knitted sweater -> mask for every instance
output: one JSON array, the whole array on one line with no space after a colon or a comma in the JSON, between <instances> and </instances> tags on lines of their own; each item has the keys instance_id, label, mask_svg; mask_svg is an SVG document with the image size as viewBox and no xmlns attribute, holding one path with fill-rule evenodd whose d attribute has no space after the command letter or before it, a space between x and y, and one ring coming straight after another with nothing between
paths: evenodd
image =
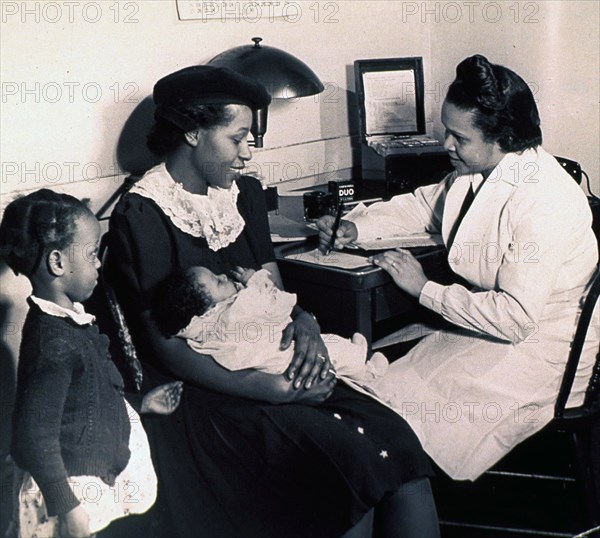
<instances>
[{"instance_id":1,"label":"knitted sweater","mask_svg":"<svg viewBox=\"0 0 600 538\"><path fill-rule=\"evenodd\" d=\"M17 465L30 473L41 489L50 516L65 513L79 504L67 481L68 476L88 475L97 476L111 486L129 461L130 454L128 446L130 426L123 396L123 380L108 355L108 338L100 334L95 324L82 325L67 317L58 317L45 313L30 300L30 309L23 328L18 369L17 391L13 425L11 454Z\"/></svg>"}]
</instances>

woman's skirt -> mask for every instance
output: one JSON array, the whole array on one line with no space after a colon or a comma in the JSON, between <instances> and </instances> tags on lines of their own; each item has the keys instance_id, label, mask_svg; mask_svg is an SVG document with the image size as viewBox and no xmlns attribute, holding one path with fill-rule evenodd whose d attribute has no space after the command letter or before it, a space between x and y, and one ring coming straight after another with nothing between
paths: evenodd
<instances>
[{"instance_id":1,"label":"woman's skirt","mask_svg":"<svg viewBox=\"0 0 600 538\"><path fill-rule=\"evenodd\" d=\"M402 484L432 474L429 462L412 430L400 416L371 399L339 383L330 398L318 406L292 404L272 405L212 392L188 385L184 387L182 403L174 415L144 418L159 479L159 495L150 534L161 536L168 530L176 537L258 537L336 537L352 527L385 496L394 493Z\"/></svg>"}]
</instances>

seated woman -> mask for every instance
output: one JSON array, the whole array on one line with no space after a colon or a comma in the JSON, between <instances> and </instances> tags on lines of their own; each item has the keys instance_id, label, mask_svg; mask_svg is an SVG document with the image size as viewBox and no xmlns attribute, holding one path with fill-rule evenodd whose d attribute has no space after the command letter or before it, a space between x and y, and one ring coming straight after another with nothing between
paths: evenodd
<instances>
[{"instance_id":1,"label":"seated woman","mask_svg":"<svg viewBox=\"0 0 600 538\"><path fill-rule=\"evenodd\" d=\"M208 66L193 66L163 77L154 87L155 125L148 139L149 147L163 162L146 173L120 201L111 215L106 272L123 308L145 370L144 382L151 387L165 379L182 379L186 387L179 410L166 419L146 422L159 482L159 532L179 537L335 537L349 531L356 536L370 536L372 508L377 507L377 523L382 536L438 536L439 530L428 478L432 469L415 435L400 416L373 400L337 383L315 318L296 306L292 313L293 322L285 329L281 347L294 346L293 358L285 374L273 375L250 369L229 372L207 356L203 360L180 339L163 337L150 316L151 300L156 285L175 270L201 265L220 275L238 266L269 270L281 288L281 281L270 240L265 198L258 180L238 174L251 157L247 141L253 110L267 106L271 99L262 86L229 70Z\"/></svg>"},{"instance_id":2,"label":"seated woman","mask_svg":"<svg viewBox=\"0 0 600 538\"><path fill-rule=\"evenodd\" d=\"M159 329L167 337L175 336L185 339L189 346L200 354L208 355L222 366L230 370L255 368L267 373L284 374L293 358L293 348L281 349L280 344L284 329L292 322L290 315L296 304L296 295L280 290L273 281L269 272L264 269L257 271L238 267L231 271L231 279L225 275L216 275L205 267L191 267L183 271L178 271L157 286L153 300L152 315ZM333 366L333 372L338 378L360 382L372 381L382 376L389 365L385 356L377 352L367 359L369 349L366 337L356 332L350 340L334 334L321 334ZM318 355L319 360L325 360L324 355Z\"/></svg>"},{"instance_id":3,"label":"seated woman","mask_svg":"<svg viewBox=\"0 0 600 538\"><path fill-rule=\"evenodd\" d=\"M543 147L537 107L529 87L516 73L477 54L460 62L442 108L442 121L446 129L445 147L456 170L439 183L373 205L355 217L341 222L334 245L414 232L441 233L448 250L449 267L467 284L442 285L427 279L418 261L407 250L392 250L373 257L373 262L387 271L399 287L442 316L449 326L426 336L403 357L391 364L384 378L371 387L409 422L429 455L454 479L475 479L521 441L546 425L551 417L582 303L598 260L597 240L592 230L592 217L584 192ZM587 342L569 405L581 404L598 346L598 333ZM332 219L326 216L318 222L323 250L331 237Z\"/></svg>"}]
</instances>

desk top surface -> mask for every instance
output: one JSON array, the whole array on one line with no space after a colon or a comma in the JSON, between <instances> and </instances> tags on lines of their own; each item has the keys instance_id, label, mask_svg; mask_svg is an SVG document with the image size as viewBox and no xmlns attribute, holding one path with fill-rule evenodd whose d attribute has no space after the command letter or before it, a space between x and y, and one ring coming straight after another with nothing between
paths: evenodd
<instances>
[{"instance_id":1,"label":"desk top surface","mask_svg":"<svg viewBox=\"0 0 600 538\"><path fill-rule=\"evenodd\" d=\"M319 243L315 236L302 242L298 242L275 245L275 254L281 270L295 278L316 282L330 283L334 278L336 287L357 290L371 288L392 282L391 277L380 267L366 263L364 267L353 269L346 269L338 267L320 265L294 259L294 254L305 252L315 249ZM443 263L445 256L445 249L439 245L435 247L421 247L410 249L421 262L426 272Z\"/></svg>"},{"instance_id":2,"label":"desk top surface","mask_svg":"<svg viewBox=\"0 0 600 538\"><path fill-rule=\"evenodd\" d=\"M340 267L320 265L294 259L293 255L315 249L318 245L317 232L307 226L303 216L302 193L297 195L279 196L278 201L279 212L271 211L269 217L272 232L283 235L286 230L285 226L297 226L294 235L297 231L301 240L290 242L279 242L275 244L275 254L281 269L299 279L317 282L326 282L334 279L337 287L356 290L370 288L385 284L392 281L388 274L379 267L366 262L364 267L353 269L345 269ZM419 247L410 249L425 267L437 264L444 256L445 251L443 247ZM357 254L351 250L347 253Z\"/></svg>"}]
</instances>

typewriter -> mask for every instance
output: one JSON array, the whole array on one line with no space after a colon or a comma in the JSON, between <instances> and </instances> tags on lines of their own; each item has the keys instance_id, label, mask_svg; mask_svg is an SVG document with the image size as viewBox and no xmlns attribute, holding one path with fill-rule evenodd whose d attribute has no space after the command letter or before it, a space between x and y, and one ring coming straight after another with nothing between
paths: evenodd
<instances>
[{"instance_id":1,"label":"typewriter","mask_svg":"<svg viewBox=\"0 0 600 538\"><path fill-rule=\"evenodd\" d=\"M403 58L371 59L355 60L354 67L361 137L361 178L366 181L378 181L384 184L385 195L389 196L411 191L419 186L439 181L452 167L442 142L426 134L424 97L423 66L421 57Z\"/></svg>"}]
</instances>

